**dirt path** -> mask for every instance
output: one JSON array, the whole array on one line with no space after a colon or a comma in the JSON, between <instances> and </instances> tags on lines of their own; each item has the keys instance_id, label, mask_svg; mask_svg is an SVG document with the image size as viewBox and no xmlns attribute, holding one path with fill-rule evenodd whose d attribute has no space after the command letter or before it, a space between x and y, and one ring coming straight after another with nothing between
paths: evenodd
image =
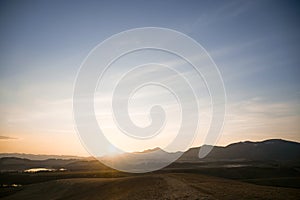
<instances>
[{"instance_id":1,"label":"dirt path","mask_svg":"<svg viewBox=\"0 0 300 200\"><path fill-rule=\"evenodd\" d=\"M239 199L300 199L300 191L296 189L280 188L254 185L230 180L211 177L194 174L162 174L158 175L145 175L120 178L82 178L58 180L25 186L22 190L14 194L2 199L7 200L16 200L20 199L24 200L28 199L33 200L37 199L50 200L66 200L70 199L91 200L97 199L110 200L137 200L156 199L169 200L178 199L182 200L186 199L191 200Z\"/></svg>"},{"instance_id":2,"label":"dirt path","mask_svg":"<svg viewBox=\"0 0 300 200\"><path fill-rule=\"evenodd\" d=\"M196 189L192 187L186 182L179 179L175 176L174 176L166 175L168 176L163 176L163 178L166 183L168 189L166 191L164 198L167 199L179 199L177 200L184 199L189 199L194 200L199 199L203 200L210 199L214 199L211 195L207 194L202 191Z\"/></svg>"}]
</instances>

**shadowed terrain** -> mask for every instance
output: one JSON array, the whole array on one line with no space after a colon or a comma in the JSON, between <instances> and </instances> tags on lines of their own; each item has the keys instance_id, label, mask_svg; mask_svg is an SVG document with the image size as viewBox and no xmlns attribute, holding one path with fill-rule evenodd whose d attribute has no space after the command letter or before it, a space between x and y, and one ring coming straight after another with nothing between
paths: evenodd
<instances>
[{"instance_id":1,"label":"shadowed terrain","mask_svg":"<svg viewBox=\"0 0 300 200\"><path fill-rule=\"evenodd\" d=\"M246 142L233 144L226 147L215 147L211 153L204 159L200 160L197 157L199 148L193 148L183 154L180 159L165 168L155 172L142 174L131 174L117 171L109 168L93 158L80 158L66 157L66 159L51 157L45 160L30 160L31 155L25 155L27 158L17 157L0 157L0 197L4 199L52 199L134 199L242 199L300 199L300 143L278 140L270 140L261 142ZM120 164L124 161L142 166L158 160L153 156L140 160L144 152L140 152L138 157L130 157L126 154L120 155L115 158ZM157 151L159 157L162 161L169 156L174 156L174 153L169 153L157 148L153 152ZM148 159L146 164L144 159Z\"/></svg>"},{"instance_id":2,"label":"shadowed terrain","mask_svg":"<svg viewBox=\"0 0 300 200\"><path fill-rule=\"evenodd\" d=\"M135 200L144 199L234 199L237 197L241 199L299 199L300 195L300 191L296 189L261 186L224 179L200 175L188 174L176 174L170 173L166 174L144 175L140 176L116 178L81 178L57 180L29 185L20 191L3 199L42 199L46 200L55 199L129 199Z\"/></svg>"}]
</instances>

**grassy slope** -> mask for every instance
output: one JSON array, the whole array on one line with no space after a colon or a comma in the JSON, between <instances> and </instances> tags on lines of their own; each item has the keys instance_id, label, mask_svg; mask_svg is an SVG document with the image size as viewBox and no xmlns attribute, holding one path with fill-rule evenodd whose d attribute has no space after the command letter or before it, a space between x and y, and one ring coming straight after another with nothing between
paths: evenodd
<instances>
[{"instance_id":1,"label":"grassy slope","mask_svg":"<svg viewBox=\"0 0 300 200\"><path fill-rule=\"evenodd\" d=\"M204 199L292 199L300 199L300 189L280 188L265 186L260 186L231 180L195 174L175 173L168 173L164 174L153 174L115 178L79 178L55 180L46 182L33 184L24 186L22 190L2 199L41 199L45 200L52 199L121 199Z\"/></svg>"}]
</instances>

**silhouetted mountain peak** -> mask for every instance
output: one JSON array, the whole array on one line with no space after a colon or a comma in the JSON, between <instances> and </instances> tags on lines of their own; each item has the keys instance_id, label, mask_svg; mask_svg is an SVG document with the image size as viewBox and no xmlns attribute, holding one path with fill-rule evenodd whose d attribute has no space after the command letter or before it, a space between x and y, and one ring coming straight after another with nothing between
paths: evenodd
<instances>
[{"instance_id":1,"label":"silhouetted mountain peak","mask_svg":"<svg viewBox=\"0 0 300 200\"><path fill-rule=\"evenodd\" d=\"M144 153L157 152L165 152L165 153L167 152L158 147L156 147L156 148L144 150L145 151L137 152L138 153Z\"/></svg>"},{"instance_id":2,"label":"silhouetted mountain peak","mask_svg":"<svg viewBox=\"0 0 300 200\"><path fill-rule=\"evenodd\" d=\"M278 139L271 139L269 140L261 141L257 142L247 141L235 143L229 145L225 147L219 147L215 146L211 152L203 160L300 160L300 143ZM198 155L199 149L204 147L193 148L183 154L180 160L199 160Z\"/></svg>"},{"instance_id":3,"label":"silhouetted mountain peak","mask_svg":"<svg viewBox=\"0 0 300 200\"><path fill-rule=\"evenodd\" d=\"M230 144L227 146L226 147L237 145L245 144L248 145L258 145L275 144L292 143L296 143L297 145L297 142L289 141L281 139L268 139L270 140L259 141L255 142L257 141L244 141Z\"/></svg>"}]
</instances>

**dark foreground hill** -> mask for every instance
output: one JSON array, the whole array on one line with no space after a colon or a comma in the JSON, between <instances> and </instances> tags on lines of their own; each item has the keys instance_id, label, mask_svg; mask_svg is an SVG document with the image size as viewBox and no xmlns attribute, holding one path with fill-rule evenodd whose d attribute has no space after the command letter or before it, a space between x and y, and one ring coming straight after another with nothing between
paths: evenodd
<instances>
[{"instance_id":1,"label":"dark foreground hill","mask_svg":"<svg viewBox=\"0 0 300 200\"><path fill-rule=\"evenodd\" d=\"M107 200L114 199L122 200L159 199L201 200L200 199L210 200L223 199L221 200L244 199L269 199L278 200L283 199L298 200L300 196L300 190L288 188L280 188L265 186L260 186L236 181L217 178L195 174L187 174L181 173L179 174L169 173L167 174L152 174L129 177L111 178L81 178L57 180L41 183L28 185L21 190L2 199L13 200L25 199L38 200L65 199L63 200L76 199L84 200L103 199Z\"/></svg>"}]
</instances>

